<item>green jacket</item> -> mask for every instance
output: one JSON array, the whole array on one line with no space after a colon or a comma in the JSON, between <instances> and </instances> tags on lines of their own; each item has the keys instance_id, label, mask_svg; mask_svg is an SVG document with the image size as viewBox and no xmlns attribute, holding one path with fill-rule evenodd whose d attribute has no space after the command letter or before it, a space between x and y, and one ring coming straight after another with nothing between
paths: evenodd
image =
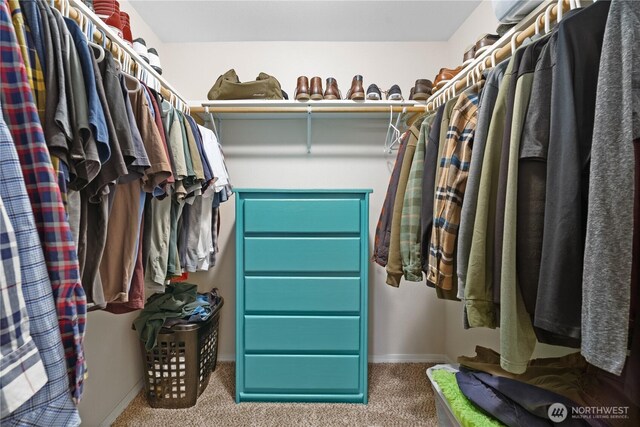
<instances>
[{"instance_id":1,"label":"green jacket","mask_svg":"<svg viewBox=\"0 0 640 427\"><path fill-rule=\"evenodd\" d=\"M419 130L413 125L409 131L410 135L408 140L400 174L393 210L391 232L388 262L386 267L387 275L386 283L391 286L398 287L400 283L403 273L402 264L402 259L400 249L400 236L402 212L404 201L404 197L408 182L410 171L418 140Z\"/></svg>"},{"instance_id":2,"label":"green jacket","mask_svg":"<svg viewBox=\"0 0 640 427\"><path fill-rule=\"evenodd\" d=\"M204 303L196 301L197 295L197 285L186 283L177 283L168 285L164 294L155 294L149 298L139 316L134 321L133 325L140 339L145 342L145 347L148 352L156 346L157 337L164 323L167 318L180 318L185 317L192 313L195 308Z\"/></svg>"}]
</instances>

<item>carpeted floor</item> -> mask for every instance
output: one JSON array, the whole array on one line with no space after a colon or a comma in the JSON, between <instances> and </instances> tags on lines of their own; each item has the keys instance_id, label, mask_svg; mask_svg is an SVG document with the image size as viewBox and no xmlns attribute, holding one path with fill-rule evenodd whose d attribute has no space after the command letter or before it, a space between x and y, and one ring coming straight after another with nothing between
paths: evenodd
<instances>
[{"instance_id":1,"label":"carpeted floor","mask_svg":"<svg viewBox=\"0 0 640 427\"><path fill-rule=\"evenodd\" d=\"M154 409L149 407L142 392L138 395L112 426L150 426L183 427L214 426L218 427L235 426L285 427L296 426L438 426L433 393L425 372L430 365L422 363L369 364L369 404L254 403L236 404L234 400L234 363L219 363L207 387L194 407L185 409Z\"/></svg>"}]
</instances>

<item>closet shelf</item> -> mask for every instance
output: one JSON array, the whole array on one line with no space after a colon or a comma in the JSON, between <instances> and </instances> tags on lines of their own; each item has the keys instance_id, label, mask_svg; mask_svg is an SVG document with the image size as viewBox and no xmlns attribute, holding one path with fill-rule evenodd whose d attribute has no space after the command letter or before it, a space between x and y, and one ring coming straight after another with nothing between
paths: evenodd
<instances>
[{"instance_id":1,"label":"closet shelf","mask_svg":"<svg viewBox=\"0 0 640 427\"><path fill-rule=\"evenodd\" d=\"M425 111L426 105L417 103L413 101L364 101L336 100L308 101L302 102L293 100L230 100L228 101L213 101L193 102L190 108L191 113L203 115L211 114L216 120L255 120L320 118L329 119L384 119L389 120L390 114L403 113L419 113Z\"/></svg>"}]
</instances>

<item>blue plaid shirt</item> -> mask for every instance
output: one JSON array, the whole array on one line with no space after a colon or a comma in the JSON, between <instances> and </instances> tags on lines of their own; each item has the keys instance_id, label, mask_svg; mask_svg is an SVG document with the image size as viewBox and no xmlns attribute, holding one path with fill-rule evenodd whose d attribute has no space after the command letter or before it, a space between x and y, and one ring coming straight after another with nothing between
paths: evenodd
<instances>
[{"instance_id":1,"label":"blue plaid shirt","mask_svg":"<svg viewBox=\"0 0 640 427\"><path fill-rule=\"evenodd\" d=\"M30 335L30 324L22 289L19 254L14 229L10 221L1 197L0 198L0 305L2 309L0 313L0 377L0 417L5 417L22 405L47 383L47 376L37 348Z\"/></svg>"},{"instance_id":2,"label":"blue plaid shirt","mask_svg":"<svg viewBox=\"0 0 640 427\"><path fill-rule=\"evenodd\" d=\"M15 231L18 254L20 259L20 273L22 280L22 291L30 322L29 327L30 334L39 351L48 379L47 383L25 403L7 417L3 415L0 424L4 426L16 425L25 426L68 426L79 425L80 419L76 408L71 399L65 360L50 280L44 259L41 242L36 228L31 206L27 193L17 153L6 124L0 113L0 194L9 219Z\"/></svg>"}]
</instances>

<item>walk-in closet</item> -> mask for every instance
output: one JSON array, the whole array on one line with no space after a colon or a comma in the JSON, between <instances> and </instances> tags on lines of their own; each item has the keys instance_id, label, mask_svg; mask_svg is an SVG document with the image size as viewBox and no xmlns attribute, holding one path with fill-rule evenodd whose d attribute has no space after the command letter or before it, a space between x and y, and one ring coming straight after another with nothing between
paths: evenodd
<instances>
[{"instance_id":1,"label":"walk-in closet","mask_svg":"<svg viewBox=\"0 0 640 427\"><path fill-rule=\"evenodd\" d=\"M639 426L640 418L640 0L415 0L411 1L37 0L2 0L0 18L0 425L9 427L282 426L465 426Z\"/></svg>"}]
</instances>

